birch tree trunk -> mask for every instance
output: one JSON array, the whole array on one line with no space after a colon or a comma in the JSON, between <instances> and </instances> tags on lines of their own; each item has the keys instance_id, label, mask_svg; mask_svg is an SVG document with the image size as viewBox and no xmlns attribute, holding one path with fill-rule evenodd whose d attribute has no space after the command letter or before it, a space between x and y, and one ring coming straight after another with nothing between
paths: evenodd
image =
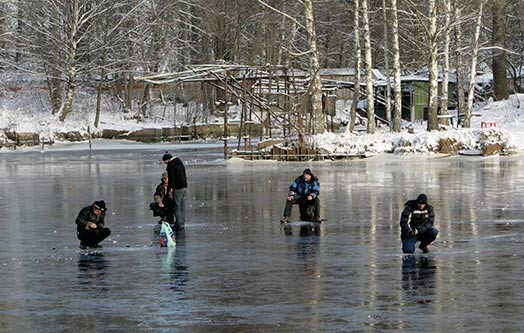
<instances>
[{"instance_id":1,"label":"birch tree trunk","mask_svg":"<svg viewBox=\"0 0 524 333\"><path fill-rule=\"evenodd\" d=\"M103 87L105 79L106 73L105 64L106 66L106 50L104 49L102 50L101 63L101 75L97 88L97 102L95 118L94 123L95 128L98 128L100 119L101 111L101 104L103 92Z\"/></svg>"},{"instance_id":2,"label":"birch tree trunk","mask_svg":"<svg viewBox=\"0 0 524 333\"><path fill-rule=\"evenodd\" d=\"M449 30L451 19L451 9L450 0L444 0L445 20L444 24L445 26L444 40L443 51L443 73L442 88L441 105L441 109L440 114L448 115L449 75L449 61L450 39L450 28ZM448 119L443 119L441 124L448 125Z\"/></svg>"},{"instance_id":3,"label":"birch tree trunk","mask_svg":"<svg viewBox=\"0 0 524 333\"><path fill-rule=\"evenodd\" d=\"M387 9L386 11L387 5L386 0L383 0L382 3L383 24L384 42L384 58L385 68L387 80L386 85L385 100L386 120L388 121L390 128L392 128L391 115L391 86L390 79L389 58L388 35L388 28L387 24L388 22Z\"/></svg>"},{"instance_id":4,"label":"birch tree trunk","mask_svg":"<svg viewBox=\"0 0 524 333\"><path fill-rule=\"evenodd\" d=\"M49 55L45 57L44 66L47 84L49 89L50 98L52 110L52 114L54 115L60 112L63 102L63 76L59 68L61 68L61 62L63 59L63 49L52 47L49 51ZM50 10L50 29L49 33L52 37L52 40L61 41L62 28L58 23L61 21L61 14L59 9Z\"/></svg>"},{"instance_id":5,"label":"birch tree trunk","mask_svg":"<svg viewBox=\"0 0 524 333\"><path fill-rule=\"evenodd\" d=\"M324 123L322 105L322 89L320 73L320 68L314 21L314 14L311 0L304 0L304 7L306 19L306 27L308 31L310 51L311 52L310 63L310 88L312 108L312 134L322 134L324 131Z\"/></svg>"},{"instance_id":6,"label":"birch tree trunk","mask_svg":"<svg viewBox=\"0 0 524 333\"><path fill-rule=\"evenodd\" d=\"M67 47L67 78L65 100L59 119L59 120L63 122L72 109L75 87L76 89L76 75L77 71L75 57L76 59L77 43L78 43L77 36L79 20L79 0L72 0L68 7L71 11L69 25L69 39Z\"/></svg>"},{"instance_id":7,"label":"birch tree trunk","mask_svg":"<svg viewBox=\"0 0 524 333\"><path fill-rule=\"evenodd\" d=\"M132 112L133 110L134 75L133 56L134 48L131 42L129 42L129 47L128 52L129 58L125 61L127 61L126 68L127 81L125 81L125 89L124 112Z\"/></svg>"},{"instance_id":8,"label":"birch tree trunk","mask_svg":"<svg viewBox=\"0 0 524 333\"><path fill-rule=\"evenodd\" d=\"M457 20L455 30L455 43L456 51L455 49L456 67L457 91L458 98L457 109L457 116L459 117L466 112L465 95L465 84L464 65L462 45L462 37L461 26L463 22L460 19L461 12L456 2L455 2L453 10L453 15Z\"/></svg>"},{"instance_id":9,"label":"birch tree trunk","mask_svg":"<svg viewBox=\"0 0 524 333\"><path fill-rule=\"evenodd\" d=\"M23 36L23 26L24 24L22 18L24 14L23 13L23 9L22 2L23 1L19 0L18 1L17 7L18 5L17 14L17 34L15 46L16 49L15 54L15 60L14 58L15 63L19 63L20 62L22 58L22 54L20 49L22 36ZM3 2L6 3L7 6L7 2Z\"/></svg>"},{"instance_id":10,"label":"birch tree trunk","mask_svg":"<svg viewBox=\"0 0 524 333\"><path fill-rule=\"evenodd\" d=\"M429 104L427 126L427 131L437 130L439 129L437 113L438 115L438 54L437 31L437 11L436 0L429 0L429 25L428 29L429 63Z\"/></svg>"},{"instance_id":11,"label":"birch tree trunk","mask_svg":"<svg viewBox=\"0 0 524 333\"><path fill-rule=\"evenodd\" d=\"M361 54L359 26L359 11L360 7L359 0L354 0L354 32L355 46L354 44L355 52L355 75L354 90L352 100L350 115L350 123L346 131L352 132L354 131L356 116L356 111L357 107L360 97L360 87L361 65Z\"/></svg>"},{"instance_id":12,"label":"birch tree trunk","mask_svg":"<svg viewBox=\"0 0 524 333\"><path fill-rule=\"evenodd\" d=\"M366 79L367 105L368 118L367 131L368 134L374 134L376 129L375 118L374 99L373 82L372 65L371 42L370 26L369 25L368 0L362 0L362 8L364 31L364 47L365 57Z\"/></svg>"},{"instance_id":13,"label":"birch tree trunk","mask_svg":"<svg viewBox=\"0 0 524 333\"><path fill-rule=\"evenodd\" d=\"M291 21L291 23L286 27L290 30L288 35L282 34L284 40L284 35L286 40L281 41L281 45L285 45L285 51L282 56L282 63L287 69L291 68L292 55L291 52L292 46L296 36L297 28L296 23L295 21ZM285 27L284 22L282 24L284 28ZM284 19L285 21L285 16Z\"/></svg>"},{"instance_id":14,"label":"birch tree trunk","mask_svg":"<svg viewBox=\"0 0 524 333\"><path fill-rule=\"evenodd\" d=\"M401 75L400 53L399 40L398 19L398 15L397 0L391 0L392 14L392 38L393 60L394 84L394 105L393 126L392 128L394 132L400 132L401 126L402 98Z\"/></svg>"},{"instance_id":15,"label":"birch tree trunk","mask_svg":"<svg viewBox=\"0 0 524 333\"><path fill-rule=\"evenodd\" d=\"M483 11L484 1L480 1L479 9L478 11L474 37L472 51L471 65L470 72L470 79L468 87L468 94L464 127L469 128L471 125L471 119L473 104L475 83L476 71L478 56L479 48L480 30L482 22Z\"/></svg>"}]
</instances>

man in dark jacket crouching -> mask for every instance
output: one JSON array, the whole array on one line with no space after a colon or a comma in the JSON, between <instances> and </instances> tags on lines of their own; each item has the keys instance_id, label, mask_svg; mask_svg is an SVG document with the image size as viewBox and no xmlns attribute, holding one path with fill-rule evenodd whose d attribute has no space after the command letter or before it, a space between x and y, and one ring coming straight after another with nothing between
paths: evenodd
<instances>
[{"instance_id":1,"label":"man in dark jacket crouching","mask_svg":"<svg viewBox=\"0 0 524 333\"><path fill-rule=\"evenodd\" d=\"M438 233L437 229L433 228L434 220L434 208L426 202L428 201L426 194L420 194L416 200L407 201L403 210L400 221L402 246L403 253L414 253L416 243L420 241L419 248L425 253L429 253L428 245L432 243L436 238Z\"/></svg>"},{"instance_id":2,"label":"man in dark jacket crouching","mask_svg":"<svg viewBox=\"0 0 524 333\"><path fill-rule=\"evenodd\" d=\"M80 248L84 249L88 247L95 248L102 247L98 244L111 234L111 230L105 227L105 218L106 204L102 199L101 201L96 201L91 205L83 208L79 213L76 219L77 231L77 236L80 241Z\"/></svg>"}]
</instances>

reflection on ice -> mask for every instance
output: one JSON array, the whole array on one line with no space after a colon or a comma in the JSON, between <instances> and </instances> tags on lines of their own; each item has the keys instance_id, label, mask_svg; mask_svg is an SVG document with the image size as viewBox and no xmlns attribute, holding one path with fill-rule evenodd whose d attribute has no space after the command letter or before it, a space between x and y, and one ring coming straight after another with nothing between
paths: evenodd
<instances>
[{"instance_id":1,"label":"reflection on ice","mask_svg":"<svg viewBox=\"0 0 524 333\"><path fill-rule=\"evenodd\" d=\"M426 159L385 157L341 162L282 163L278 162L219 161L221 150L194 151L173 149L169 146L131 149L10 154L2 154L0 173L0 207L3 214L0 226L0 319L3 332L33 331L54 333L58 330L97 331L270 332L309 331L519 331L522 326L524 247L524 230L521 182L524 178L523 157L491 159L469 158ZM158 160L165 149L176 151L186 162L189 182L186 232L177 235L177 247L170 249L158 247L157 221L147 209L163 166ZM290 180L308 166L320 177L322 216L329 218L317 229L285 228L279 221ZM402 255L398 224L403 202L419 193L426 192L436 212L436 227L441 231L429 254ZM89 254L78 249L74 221L79 208L102 197L110 208L106 221L114 233L99 252ZM77 320L86 317L86 308L90 312L89 321Z\"/></svg>"}]
</instances>

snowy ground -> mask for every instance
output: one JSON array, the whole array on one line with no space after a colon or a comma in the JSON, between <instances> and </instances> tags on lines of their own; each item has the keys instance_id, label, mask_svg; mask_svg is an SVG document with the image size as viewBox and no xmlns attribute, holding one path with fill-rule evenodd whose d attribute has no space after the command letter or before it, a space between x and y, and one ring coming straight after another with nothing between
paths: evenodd
<instances>
[{"instance_id":1,"label":"snowy ground","mask_svg":"<svg viewBox=\"0 0 524 333\"><path fill-rule=\"evenodd\" d=\"M500 144L508 148L512 152L518 152L524 150L524 113L520 106L520 101L524 99L524 94L510 96L509 100L497 102L490 102L474 110L471 120L471 128L456 128L452 126L446 126L440 131L426 131L427 126L426 122L408 123L403 123L404 129L399 133L393 133L386 127L378 128L375 134L371 135L360 133L327 133L317 136L313 139L317 146L331 153L340 154L372 154L386 152L393 152L401 154L412 153L421 154L435 152L441 139L451 139L461 144L463 150L481 150L487 144ZM413 126L413 133L408 133L406 127Z\"/></svg>"},{"instance_id":2,"label":"snowy ground","mask_svg":"<svg viewBox=\"0 0 524 333\"><path fill-rule=\"evenodd\" d=\"M367 135L364 131L357 133L347 133L344 128L338 133L327 133L311 138L312 142L318 147L331 154L364 154L371 155L379 153L414 154L424 154L437 152L440 139L450 139L460 145L461 150L480 151L488 144L499 144L507 148L508 152L518 152L524 150L523 112L519 104L524 95L511 95L509 100L500 102L490 102L476 108L469 129L449 127L441 131L426 132L426 123L404 123L401 133L392 133L386 127L378 128L375 134ZM56 116L49 113L47 90L41 81L25 76L21 78L3 73L0 77L0 130L20 132L34 132L39 134L41 138L53 138L56 132L77 132L86 133L89 127L91 132L97 132L94 128L95 106L96 100L94 92L79 89L76 95L74 111L61 123ZM162 106L149 110L149 116L139 122L130 114L124 114L116 102L107 97L103 101L99 129L108 129L132 131L147 128L161 128L189 122L188 110L195 111L195 106L177 109L176 118ZM338 118L344 118L347 103L337 103ZM209 122L217 123L222 120L211 117L203 117ZM7 140L4 134L0 131L0 142ZM483 122L493 126L481 128ZM412 127L414 133L408 133L407 127ZM235 113L236 106L230 109ZM234 115L229 119L236 119Z\"/></svg>"}]
</instances>

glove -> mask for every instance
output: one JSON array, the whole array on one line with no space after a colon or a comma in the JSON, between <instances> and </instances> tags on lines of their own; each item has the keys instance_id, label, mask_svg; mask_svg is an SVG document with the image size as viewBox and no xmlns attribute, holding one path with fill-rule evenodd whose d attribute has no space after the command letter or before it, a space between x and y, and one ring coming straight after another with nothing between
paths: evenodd
<instances>
[{"instance_id":1,"label":"glove","mask_svg":"<svg viewBox=\"0 0 524 333\"><path fill-rule=\"evenodd\" d=\"M416 236L418 233L418 229L414 228L416 229L410 229L412 230L408 231L408 235L411 236Z\"/></svg>"}]
</instances>

